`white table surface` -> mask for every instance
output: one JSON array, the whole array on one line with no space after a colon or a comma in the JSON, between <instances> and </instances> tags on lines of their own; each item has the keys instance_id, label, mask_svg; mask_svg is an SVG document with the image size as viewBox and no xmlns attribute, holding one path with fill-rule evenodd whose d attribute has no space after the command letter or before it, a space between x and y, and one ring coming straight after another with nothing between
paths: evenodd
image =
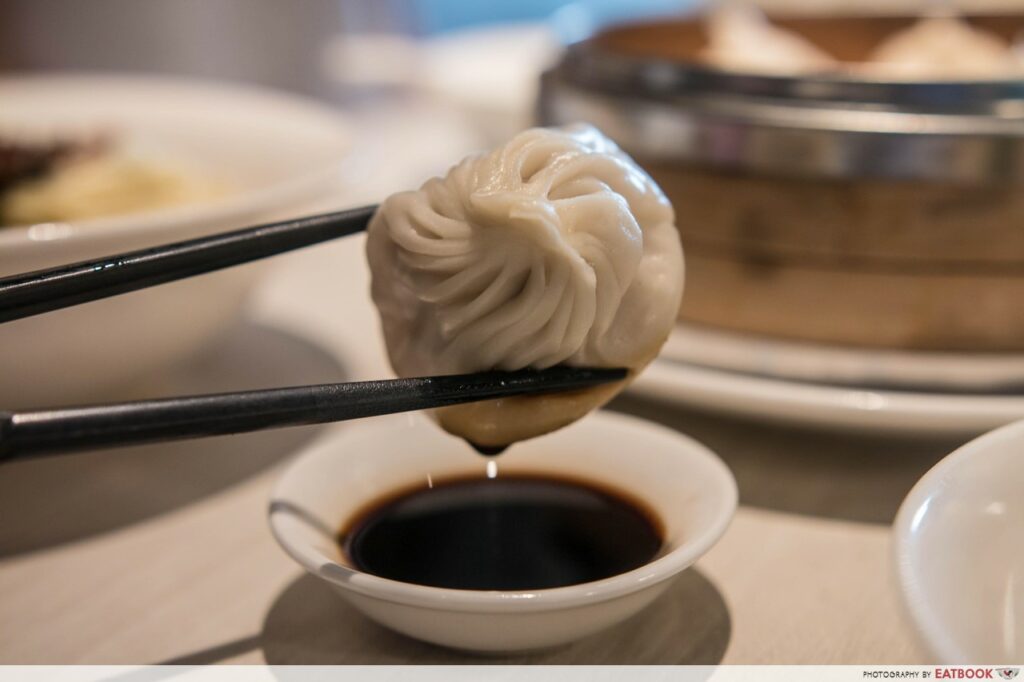
<instances>
[{"instance_id":1,"label":"white table surface","mask_svg":"<svg viewBox=\"0 0 1024 682\"><path fill-rule=\"evenodd\" d=\"M269 489L291 452L318 434L319 426L277 432L144 447L11 465L0 472L0 663L401 663L482 662L391 634L361 617L315 579L309 577L278 548L268 530L265 510ZM900 501L917 478L956 444L857 437L743 423L676 409L628 395L612 406L684 430L715 449L735 471L743 505L724 538L659 604L624 625L564 649L514 660L518 662L603 663L863 664L925 662L901 613L890 553L890 522ZM214 348L139 390L172 393L377 377L387 374L379 334L367 297L360 237L282 257L255 296L245 322ZM437 154L477 143L455 125L447 131L460 140L438 148L345 198L350 204L369 200L444 168ZM398 119L381 117L374 124L389 131L384 146L400 157L418 132L396 133Z\"/></svg>"}]
</instances>

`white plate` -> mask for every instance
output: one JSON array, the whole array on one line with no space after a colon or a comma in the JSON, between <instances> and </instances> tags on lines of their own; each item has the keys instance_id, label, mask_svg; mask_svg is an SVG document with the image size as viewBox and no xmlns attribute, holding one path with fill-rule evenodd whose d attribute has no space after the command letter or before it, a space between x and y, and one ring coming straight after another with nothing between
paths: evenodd
<instances>
[{"instance_id":1,"label":"white plate","mask_svg":"<svg viewBox=\"0 0 1024 682\"><path fill-rule=\"evenodd\" d=\"M963 665L981 662L1021 664L1024 658L1024 545L1019 541L1024 530L1024 498L1021 494L1021 482L1024 477L1024 422L1019 422L985 435L961 447L932 468L914 487L901 507L893 528L896 568L904 601L914 626L935 662Z\"/></svg>"},{"instance_id":2,"label":"white plate","mask_svg":"<svg viewBox=\"0 0 1024 682\"><path fill-rule=\"evenodd\" d=\"M114 130L129 145L137 144L228 182L234 191L219 199L122 216L0 229L0 277L172 242L306 213L308 204L344 191L364 172L353 160L357 136L346 117L321 104L264 89L158 76L95 75L47 75L0 78L0 131L31 137L72 135L78 131ZM0 401L8 408L98 401L188 357L228 328L236 318L255 279L270 264L267 260L2 325L0 329Z\"/></svg>"},{"instance_id":3,"label":"white plate","mask_svg":"<svg viewBox=\"0 0 1024 682\"><path fill-rule=\"evenodd\" d=\"M662 358L657 360L642 373L630 388L631 392L656 398L676 404L760 420L848 430L913 435L973 435L1024 417L1024 396L931 393L866 389L805 383L756 376L683 363Z\"/></svg>"},{"instance_id":4,"label":"white plate","mask_svg":"<svg viewBox=\"0 0 1024 682\"><path fill-rule=\"evenodd\" d=\"M927 390L960 389L979 391L1024 384L1024 353L1004 353L927 352L849 347L776 339L683 324L678 324L662 350L662 358L708 367L788 380L845 385Z\"/></svg>"}]
</instances>

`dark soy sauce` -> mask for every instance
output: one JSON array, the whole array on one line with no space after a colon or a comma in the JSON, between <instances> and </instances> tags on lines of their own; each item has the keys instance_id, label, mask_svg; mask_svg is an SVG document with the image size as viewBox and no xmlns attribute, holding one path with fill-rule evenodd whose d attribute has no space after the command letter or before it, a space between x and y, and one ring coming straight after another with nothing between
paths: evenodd
<instances>
[{"instance_id":1,"label":"dark soy sauce","mask_svg":"<svg viewBox=\"0 0 1024 682\"><path fill-rule=\"evenodd\" d=\"M340 542L357 569L378 576L421 585L470 590L527 590L559 587L602 579L640 567L655 558L662 546L661 529L653 516L632 502L609 491L566 480L525 476L503 476L492 479L457 480L395 496L374 506L341 535Z\"/></svg>"}]
</instances>

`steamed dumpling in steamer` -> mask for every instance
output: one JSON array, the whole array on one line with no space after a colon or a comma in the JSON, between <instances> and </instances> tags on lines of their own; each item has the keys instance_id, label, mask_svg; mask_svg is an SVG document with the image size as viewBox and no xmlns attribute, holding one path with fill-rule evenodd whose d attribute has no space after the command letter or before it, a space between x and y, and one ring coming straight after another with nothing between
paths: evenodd
<instances>
[{"instance_id":1,"label":"steamed dumpling in steamer","mask_svg":"<svg viewBox=\"0 0 1024 682\"><path fill-rule=\"evenodd\" d=\"M961 19L951 15L938 15L920 19L910 27L893 35L876 48L863 68L865 72L889 77L926 79L993 78L1021 76L1024 70L1014 50L998 36L975 28Z\"/></svg>"},{"instance_id":2,"label":"steamed dumpling in steamer","mask_svg":"<svg viewBox=\"0 0 1024 682\"><path fill-rule=\"evenodd\" d=\"M488 154L466 158L442 178L429 179L419 190L395 194L385 201L368 228L367 254L372 274L372 295L380 314L392 367L401 376L466 373L494 369L546 368L557 364L629 368L634 375L655 357L674 324L682 295L683 259L672 207L650 177L599 131L586 125L559 129L530 129ZM560 428L610 399L625 382L568 393L504 399L438 409L436 417L445 429L481 447L499 447Z\"/></svg>"},{"instance_id":3,"label":"steamed dumpling in steamer","mask_svg":"<svg viewBox=\"0 0 1024 682\"><path fill-rule=\"evenodd\" d=\"M793 75L826 72L837 68L836 60L800 35L772 24L760 9L746 2L727 1L717 4L706 21L709 43L701 55L705 62L719 68L741 72L786 75Z\"/></svg>"}]
</instances>

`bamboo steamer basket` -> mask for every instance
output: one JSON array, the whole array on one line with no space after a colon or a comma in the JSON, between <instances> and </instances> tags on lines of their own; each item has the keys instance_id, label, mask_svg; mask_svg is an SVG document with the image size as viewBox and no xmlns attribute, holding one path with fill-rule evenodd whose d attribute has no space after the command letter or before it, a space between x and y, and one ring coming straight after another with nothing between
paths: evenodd
<instances>
[{"instance_id":1,"label":"bamboo steamer basket","mask_svg":"<svg viewBox=\"0 0 1024 682\"><path fill-rule=\"evenodd\" d=\"M688 323L772 337L849 346L918 350L1000 352L1024 350L1024 84L1018 80L913 82L864 79L841 73L795 78L718 71L698 61L706 40L700 19L676 19L614 27L574 46L542 80L538 114L545 125L587 120L603 129L648 170L675 205L687 260L687 287L679 317ZM910 25L913 18L850 17L776 20L844 61L863 60L885 37ZM1009 41L1024 29L1024 15L966 18Z\"/></svg>"}]
</instances>

